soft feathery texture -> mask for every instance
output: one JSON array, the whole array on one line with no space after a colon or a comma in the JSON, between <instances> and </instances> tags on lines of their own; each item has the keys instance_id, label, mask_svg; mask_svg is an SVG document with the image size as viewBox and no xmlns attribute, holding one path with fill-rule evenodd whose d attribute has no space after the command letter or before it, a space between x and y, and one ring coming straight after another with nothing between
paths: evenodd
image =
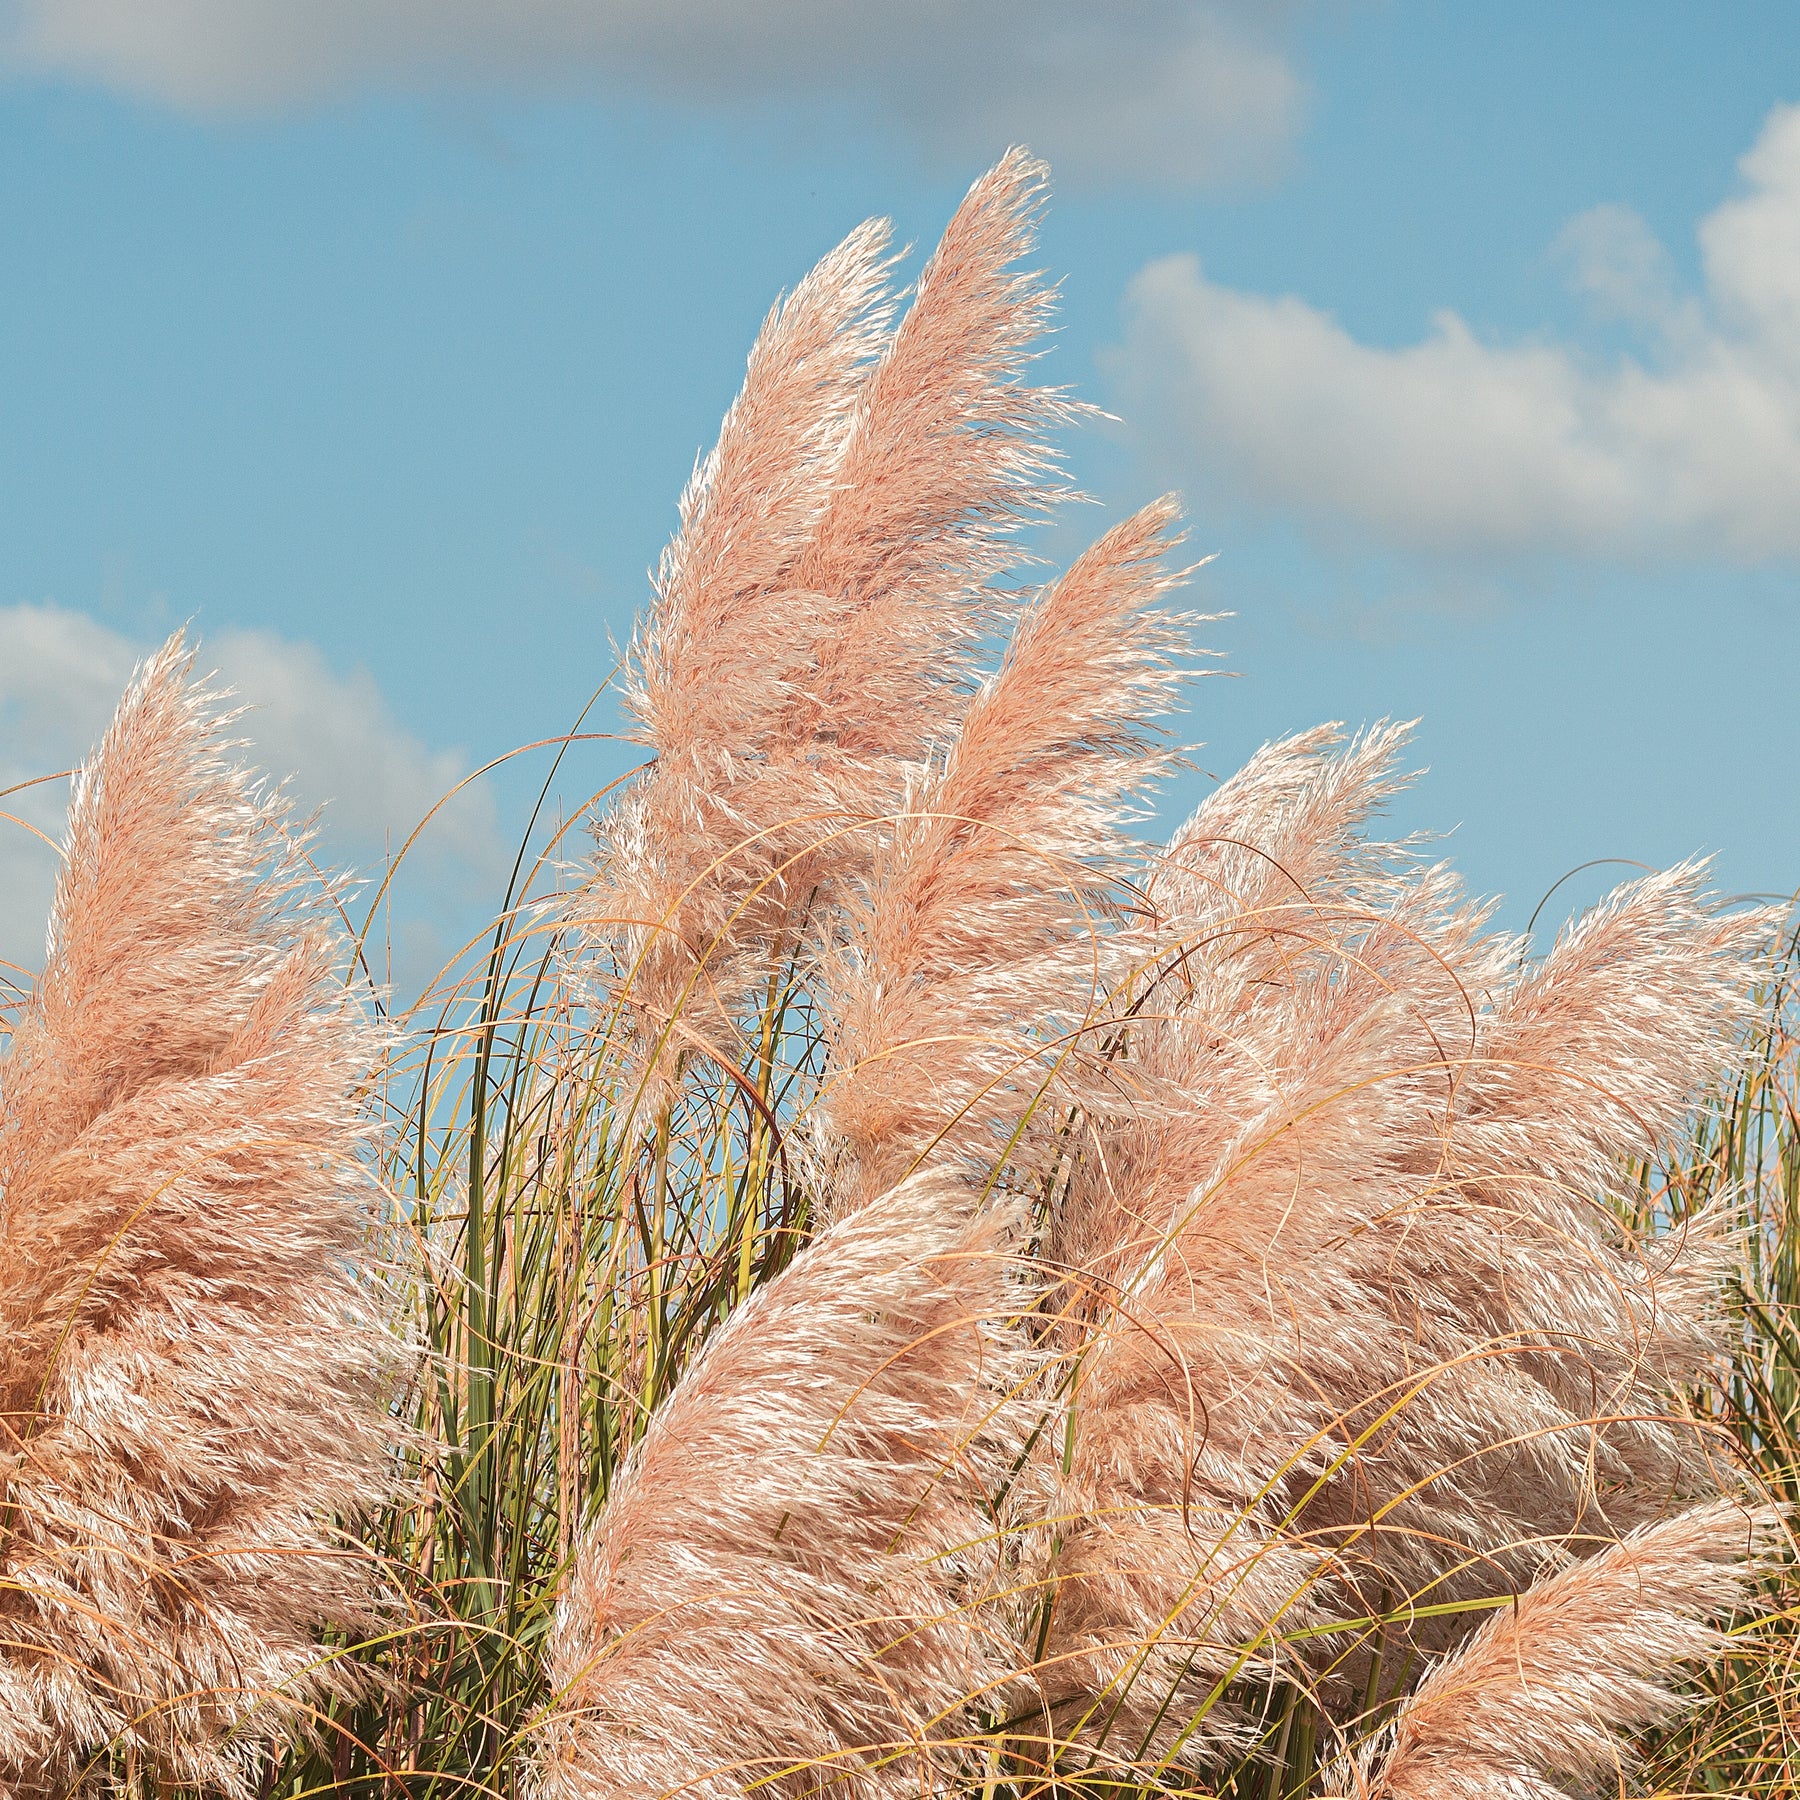
<instances>
[{"instance_id":1,"label":"soft feathery texture","mask_svg":"<svg viewBox=\"0 0 1800 1800\"><path fill-rule=\"evenodd\" d=\"M1675 1397L1717 1354L1708 1306L1722 1235L1707 1218L1652 1250L1631 1241L1604 1199L1623 1157L1643 1157L1674 1129L1724 1057L1745 1005L1766 920L1717 913L1690 867L1635 883L1567 931L1537 964L1465 903L1445 871L1361 834L1390 787L1398 734L1387 728L1340 748L1326 732L1271 747L1218 792L1175 840L1154 890L1165 946L1136 991L1122 1069L1137 1093L1132 1116L1097 1130L1054 1226L1052 1252L1092 1289L1078 1348L1063 1552L1045 1685L1120 1759L1209 1758L1235 1745L1239 1720L1227 1705L1188 1725L1224 1678L1282 1673L1334 1700L1359 1673L1357 1618L1509 1591L1593 1543L1730 1484ZM1388 1627L1387 1645L1443 1648L1470 1620L1422 1617Z\"/></svg>"},{"instance_id":2,"label":"soft feathery texture","mask_svg":"<svg viewBox=\"0 0 1800 1800\"><path fill-rule=\"evenodd\" d=\"M390 1487L387 1392L398 1359L366 1270L379 1208L361 1156L368 1123L358 1096L378 1045L343 985L338 945L322 923L279 800L260 793L232 758L217 698L191 682L192 660L179 635L140 670L105 740L77 780L46 965L0 1064L0 1414L6 1435L0 1557L0 1793L59 1793L111 1753L127 1753L168 1780L248 1792L262 1749L349 1682L318 1642L325 1628L360 1634L375 1595L370 1567L331 1524L375 1504Z\"/></svg>"},{"instance_id":3,"label":"soft feathery texture","mask_svg":"<svg viewBox=\"0 0 1800 1800\"><path fill-rule=\"evenodd\" d=\"M1641 1528L1573 1567L1547 1577L1492 1616L1458 1653L1436 1666L1402 1706L1392 1729L1352 1773L1351 1789L1362 1800L1564 1800L1624 1792L1633 1762L1626 1736L1677 1715L1685 1702L1668 1684L1677 1673L1714 1655L1722 1642L1714 1621L1732 1610L1755 1568L1771 1522L1720 1502Z\"/></svg>"},{"instance_id":4,"label":"soft feathery texture","mask_svg":"<svg viewBox=\"0 0 1800 1800\"><path fill-rule=\"evenodd\" d=\"M650 1422L585 1543L559 1610L549 1658L557 1711L542 1735L542 1787L549 1800L640 1797L838 1794L895 1800L945 1789L964 1763L972 1712L999 1705L1019 1667L1009 1633L1021 1451L1039 1414L1028 1398L1033 1359L1017 1325L1023 1304L1007 1219L993 1208L979 1216L940 1178L918 1177L824 1234L720 1328Z\"/></svg>"},{"instance_id":5,"label":"soft feathery texture","mask_svg":"<svg viewBox=\"0 0 1800 1800\"><path fill-rule=\"evenodd\" d=\"M1165 610L1176 513L1163 501L1110 531L1064 575L1020 601L997 584L1021 560L1008 535L1055 498L1042 431L1070 409L1021 375L1047 296L1009 266L1027 247L1041 171L1016 153L974 187L891 336L881 295L885 237L859 234L772 317L717 452L696 478L638 655L634 706L657 759L607 825L589 903L660 1110L690 1048L735 1063L746 998L779 969L808 1003L808 1103L786 1133L827 1234L709 1347L657 1419L583 1556L554 1652L571 1709L551 1734L545 1767L559 1794L737 1792L748 1782L916 1791L951 1780L977 1688L1023 1708L1009 1736L1124 1772L1219 1766L1251 1737L1245 1694L1292 1682L1341 1718L1356 1694L1466 1639L1486 1598L1519 1590L1666 1511L1733 1487L1677 1398L1718 1354L1711 1295L1729 1234L1709 1215L1652 1251L1630 1238L1610 1200L1621 1158L1646 1157L1681 1124L1741 1022L1767 920L1721 913L1690 866L1628 886L1536 959L1414 847L1370 840L1404 733L1386 726L1346 744L1329 728L1266 749L1154 857L1133 839L1140 793L1175 760L1155 721L1170 705L1189 623ZM810 1450L819 1398L864 1381L862 1284L900 1281L976 1226L969 1207L1028 1193L1039 1298L1030 1334L1040 1406L1060 1407L1001 1486L1047 1510L1005 1567L1006 1605L949 1605L941 1568L888 1598L894 1564L865 1561L918 1467L834 1485ZM963 1429L966 1388L912 1354L883 1365L882 1403L914 1408L923 1442ZM933 1505L977 1510L977 1485L933 1490ZM984 680L980 652L1012 620L1007 648Z\"/></svg>"},{"instance_id":6,"label":"soft feathery texture","mask_svg":"<svg viewBox=\"0 0 1800 1800\"><path fill-rule=\"evenodd\" d=\"M680 1057L698 1048L732 1057L746 984L798 939L844 878L868 864L872 825L901 805L912 770L947 740L974 686L974 647L1011 606L999 581L1021 558L1012 536L1058 497L1054 461L1041 435L1074 409L1021 377L1050 305L1042 284L1008 268L1030 249L1042 167L1015 151L970 190L920 277L911 308L893 325L884 224L864 225L771 312L717 445L683 496L681 527L660 568L654 607L631 657L629 705L655 760L600 828L597 872L577 904L590 941L606 948L657 1110Z\"/></svg>"},{"instance_id":7,"label":"soft feathery texture","mask_svg":"<svg viewBox=\"0 0 1800 1800\"><path fill-rule=\"evenodd\" d=\"M977 694L941 767L917 784L892 828L881 833L868 873L852 884L813 977L833 1058L812 1122L836 1160L828 1204L851 1211L929 1157L990 1169L1029 1118L1050 1141L1071 1096L1090 1092L1105 1070L1106 992L1121 972L1115 927L1126 882L1141 854L1120 828L1133 800L1172 760L1150 723L1169 707L1187 640L1183 621L1154 604L1180 578L1165 567L1177 513L1166 499L1114 527L1026 610L998 669Z\"/></svg>"}]
</instances>

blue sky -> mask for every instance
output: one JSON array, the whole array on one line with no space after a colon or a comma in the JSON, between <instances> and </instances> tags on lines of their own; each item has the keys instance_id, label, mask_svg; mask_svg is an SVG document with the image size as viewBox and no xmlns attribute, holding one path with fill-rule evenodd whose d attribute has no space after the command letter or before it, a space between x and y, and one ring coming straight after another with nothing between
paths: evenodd
<instances>
[{"instance_id":1,"label":"blue sky","mask_svg":"<svg viewBox=\"0 0 1800 1800\"><path fill-rule=\"evenodd\" d=\"M1098 501L1057 534L1059 551L1167 486L1187 495L1196 549L1220 552L1193 589L1233 678L1201 683L1190 723L1203 769L1224 774L1267 737L1321 720L1420 715L1421 780L1397 823L1453 831L1450 854L1517 924L1574 864L1716 851L1730 889L1800 886L1800 799L1787 748L1800 646L1800 112L1800 15L1787 3L1468 6L1260 0L915 0L911 6L807 0L0 0L0 495L0 786L78 757L138 652L185 618L258 710L247 728L306 800L328 799L328 852L366 867L460 771L571 722L629 628L694 454L709 441L769 301L863 216L882 212L927 246L968 181L1015 137L1052 157L1056 190L1040 260L1065 280L1053 375L1120 416L1074 443L1075 471ZM453 807L399 903L412 967L488 897L530 790L519 764ZM48 861L16 831L0 864L0 953L29 960L41 936ZM1565 886L1553 911L1628 871L1615 864ZM598 748L571 780L597 783L620 759ZM23 807L52 827L54 794L39 790ZM1169 801L1181 811L1205 790L1198 772Z\"/></svg>"}]
</instances>

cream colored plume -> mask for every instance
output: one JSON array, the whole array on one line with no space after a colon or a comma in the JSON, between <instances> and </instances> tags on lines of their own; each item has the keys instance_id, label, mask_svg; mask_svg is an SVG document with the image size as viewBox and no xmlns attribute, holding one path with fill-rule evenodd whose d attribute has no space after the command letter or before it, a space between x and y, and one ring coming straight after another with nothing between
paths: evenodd
<instances>
[{"instance_id":1,"label":"cream colored plume","mask_svg":"<svg viewBox=\"0 0 1800 1800\"><path fill-rule=\"evenodd\" d=\"M1638 882L1565 933L1540 963L1486 927L1443 871L1359 834L1390 786L1396 734L1385 729L1340 750L1322 733L1266 750L1176 838L1154 890L1166 933L1161 975L1143 985L1122 1060L1141 1096L1132 1117L1098 1131L1053 1229L1052 1253L1092 1286L1070 1429L1069 1514L1046 1681L1071 1715L1105 1722L1108 1752L1131 1762L1177 1754L1200 1762L1233 1743L1241 1722L1224 1707L1188 1727L1225 1673L1282 1674L1334 1705L1359 1684L1383 1612L1387 1667L1454 1642L1469 1620L1410 1612L1505 1592L1685 1498L1702 1499L1732 1484L1678 1398L1718 1353L1709 1304L1721 1246L1715 1219L1651 1250L1630 1239L1606 1199L1621 1162L1664 1142L1729 1054L1768 921L1711 908L1694 867Z\"/></svg>"},{"instance_id":2,"label":"cream colored plume","mask_svg":"<svg viewBox=\"0 0 1800 1800\"><path fill-rule=\"evenodd\" d=\"M1016 1318L1025 1304L1006 1221L995 1208L979 1216L943 1182L917 1178L824 1234L720 1328L647 1427L584 1546L559 1611L549 1659L557 1712L541 1737L543 1787L550 1800L836 1794L899 1799L948 1789L968 1760L972 1717L1010 1694L1021 1662L1011 1643L1022 1449L1038 1415L1026 1396L1032 1364Z\"/></svg>"},{"instance_id":3,"label":"cream colored plume","mask_svg":"<svg viewBox=\"0 0 1800 1800\"><path fill-rule=\"evenodd\" d=\"M1627 1791L1632 1764L1628 1735L1667 1720L1685 1704L1670 1681L1715 1654L1723 1641L1714 1623L1737 1604L1770 1526L1723 1502L1639 1528L1622 1541L1540 1582L1490 1618L1462 1649L1432 1670L1402 1707L1386 1742L1361 1760L1350 1789L1362 1800L1565 1800L1571 1795L1602 1797Z\"/></svg>"},{"instance_id":4,"label":"cream colored plume","mask_svg":"<svg viewBox=\"0 0 1800 1800\"><path fill-rule=\"evenodd\" d=\"M263 1749L349 1682L319 1634L363 1634L376 1590L372 1570L333 1523L369 1508L390 1488L387 1398L397 1359L369 1269L380 1206L361 1153L368 1126L361 1094L378 1046L343 982L342 948L327 928L279 800L260 793L234 759L217 697L191 682L192 656L178 636L140 670L105 740L77 780L45 971L20 1016L0 1072L0 1386L7 1439L0 1594L0 1793L57 1794L116 1755L166 1781L251 1792Z\"/></svg>"},{"instance_id":5,"label":"cream colored plume","mask_svg":"<svg viewBox=\"0 0 1800 1800\"><path fill-rule=\"evenodd\" d=\"M683 500L681 529L661 564L653 613L632 654L631 708L655 760L600 829L596 878L576 907L591 940L604 947L654 1085L662 1089L680 1057L697 1048L733 1058L745 986L788 951L848 873L867 867L875 822L899 807L912 769L948 739L972 689L975 641L1009 605L997 583L1021 557L1010 537L1057 498L1053 460L1040 434L1073 410L1054 393L1023 381L1031 344L1045 324L1049 295L1034 278L1007 271L1029 248L1043 170L1015 151L972 188L920 278L910 310L893 326L885 224L865 225L819 265L770 316L752 353L744 387Z\"/></svg>"}]
</instances>

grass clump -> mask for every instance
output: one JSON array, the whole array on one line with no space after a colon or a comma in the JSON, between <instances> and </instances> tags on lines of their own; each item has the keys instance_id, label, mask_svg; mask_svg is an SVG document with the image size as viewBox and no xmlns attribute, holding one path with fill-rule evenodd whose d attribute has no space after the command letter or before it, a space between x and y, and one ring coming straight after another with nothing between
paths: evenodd
<instances>
[{"instance_id":1,"label":"grass clump","mask_svg":"<svg viewBox=\"0 0 1800 1800\"><path fill-rule=\"evenodd\" d=\"M1446 868L1376 834L1406 734L1323 729L1268 746L1163 844L1142 836L1146 790L1179 759L1164 726L1192 659L1172 504L1151 505L1041 584L1018 541L1064 497L1049 433L1078 408L1027 378L1049 294L1022 273L1043 172L1017 153L975 185L901 311L882 227L857 231L770 314L717 447L697 471L626 676L643 769L525 847L494 926L368 1053L365 1010L285 969L291 855L253 804L234 839L198 778L168 788L261 930L174 955L139 997L165 1021L241 966L244 1001L177 1065L128 1019L118 1093L214 1079L260 1103L211 1151L216 1181L179 1207L108 1213L81 1123L49 1186L18 1155L0 1167L11 1266L58 1205L86 1206L111 1234L33 1314L103 1357L137 1302L89 1300L84 1270L129 1255L193 1275L102 1403L124 1418L166 1367L192 1370L191 1320L297 1279L224 1227L274 1194L312 1258L303 1329L275 1304L233 1315L268 1379L280 1388L315 1480L280 1514L303 1605L265 1585L235 1625L244 1680L195 1657L224 1611L191 1564L245 1574L240 1402L195 1398L206 1490L156 1514L141 1464L113 1458L115 1510L144 1520L131 1579L32 1576L13 1526L0 1679L39 1708L17 1783L277 1795L808 1796L1456 1796L1786 1790L1794 1610L1778 1510L1795 1485L1796 1125L1790 965L1768 972L1773 915L1716 903L1691 865L1628 886L1544 948L1498 931ZM74 1404L18 1377L12 1494L29 1493ZM26 1010L0 1085L12 1147L32 1128L31 1035L55 971ZM95 766L124 792L145 767L128 718ZM256 1085L329 1036L277 1096ZM274 996L290 1001L282 1033L250 1031Z\"/></svg>"}]
</instances>

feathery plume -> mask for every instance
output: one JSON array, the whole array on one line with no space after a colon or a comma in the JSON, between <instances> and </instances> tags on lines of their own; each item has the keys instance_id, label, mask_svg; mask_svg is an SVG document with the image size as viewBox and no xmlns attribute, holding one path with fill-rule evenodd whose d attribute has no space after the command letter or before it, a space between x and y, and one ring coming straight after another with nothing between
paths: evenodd
<instances>
[{"instance_id":1,"label":"feathery plume","mask_svg":"<svg viewBox=\"0 0 1800 1800\"><path fill-rule=\"evenodd\" d=\"M1047 433L1092 410L1022 379L1051 315L1053 294L1035 274L1008 272L1031 251L1048 170L1016 147L971 187L918 280L914 301L858 398L834 500L795 570L798 586L839 598L842 610L819 624L812 678L790 696L785 726L792 745L828 737L850 763L923 760L942 744L967 698L974 638L1007 610L996 585L1025 558L1012 541L1022 526L1043 519L1065 494Z\"/></svg>"},{"instance_id":2,"label":"feathery plume","mask_svg":"<svg viewBox=\"0 0 1800 1800\"><path fill-rule=\"evenodd\" d=\"M1666 1684L1672 1676L1715 1655L1723 1639L1712 1622L1732 1609L1758 1565L1759 1545L1772 1526L1727 1502L1706 1506L1640 1529L1576 1565L1541 1581L1487 1621L1458 1654L1439 1664L1402 1705L1382 1753L1366 1754L1354 1775L1354 1791L1368 1800L1564 1800L1571 1794L1599 1796L1620 1792L1632 1760L1623 1735L1666 1721L1685 1704Z\"/></svg>"},{"instance_id":3,"label":"feathery plume","mask_svg":"<svg viewBox=\"0 0 1800 1800\"><path fill-rule=\"evenodd\" d=\"M783 889L759 893L789 846L758 837L769 828L808 822L820 810L821 794L810 769L769 762L768 741L788 686L804 671L822 597L793 587L790 566L825 512L844 452L854 396L886 336L887 226L873 220L853 233L772 310L750 355L746 379L711 454L701 463L682 498L680 529L661 561L652 618L634 647L626 702L657 759L603 823L596 885L579 902L596 936L614 940L649 1065L666 1077L682 1046L654 1046L685 1011L700 1036L729 1031L738 942L760 942L780 915Z\"/></svg>"},{"instance_id":4,"label":"feathery plume","mask_svg":"<svg viewBox=\"0 0 1800 1800\"><path fill-rule=\"evenodd\" d=\"M1404 727L1382 726L1344 745L1339 728L1330 724L1265 747L1218 788L1153 861L1149 888L1154 924L1129 1004L1136 1014L1121 1075L1137 1096L1136 1125L1111 1134L1105 1160L1053 1219L1052 1251L1059 1263L1110 1289L1160 1250L1179 1201L1203 1175L1202 1167L1180 1168L1169 1160L1196 1095L1252 1081L1259 1045L1246 1040L1232 1061L1232 1041L1207 1033L1208 1020L1264 1019L1293 985L1296 964L1319 954L1319 940L1335 915L1342 929L1366 918L1395 895L1394 847L1365 845L1358 830L1395 792L1394 761L1407 736Z\"/></svg>"},{"instance_id":5,"label":"feathery plume","mask_svg":"<svg viewBox=\"0 0 1800 1800\"><path fill-rule=\"evenodd\" d=\"M995 585L1020 555L1006 540L1058 496L1043 428L1076 410L1054 393L1023 381L1030 342L1045 328L1050 296L1033 277L1006 272L1029 248L1043 169L1015 151L970 190L920 279L911 310L890 330L885 224L867 224L822 263L768 319L718 443L684 497L681 528L660 570L654 614L636 653L630 704L657 759L602 828L597 880L580 904L593 936L611 943L620 986L658 1086L694 1043L731 1055L744 985L800 930L800 916L868 858L866 822L897 808L912 766L948 737L973 685L972 646L1005 607Z\"/></svg>"},{"instance_id":6,"label":"feathery plume","mask_svg":"<svg viewBox=\"0 0 1800 1800\"><path fill-rule=\"evenodd\" d=\"M1105 533L1024 615L999 668L976 696L940 770L916 786L903 812L880 838L869 873L846 898L837 941L821 956L816 979L835 1061L813 1121L839 1162L830 1204L851 1211L935 1151L990 1167L1054 1078L1067 1093L1100 1059L1091 1035L1119 961L1110 936L1138 850L1120 828L1134 797L1174 760L1148 722L1169 708L1188 640L1183 621L1153 604L1182 578L1165 567L1177 511L1165 498Z\"/></svg>"},{"instance_id":7,"label":"feathery plume","mask_svg":"<svg viewBox=\"0 0 1800 1800\"><path fill-rule=\"evenodd\" d=\"M1265 753L1183 833L1155 892L1167 915L1165 972L1131 1022L1126 1060L1142 1098L1077 1171L1052 1243L1096 1294L1080 1356L1066 1509L1075 1516L1059 1566L1049 1682L1088 1696L1128 1758L1180 1753L1202 1761L1238 1728L1228 1708L1190 1730L1184 1722L1229 1671L1274 1673L1306 1686L1360 1675L1371 1616L1508 1592L1572 1553L1727 1483L1673 1396L1717 1354L1708 1305L1718 1232L1702 1219L1664 1267L1627 1239L1605 1199L1619 1157L1644 1155L1681 1121L1741 1017L1764 920L1713 912L1691 867L1638 883L1564 936L1536 969L1462 900L1447 874L1356 838L1387 784L1396 737L1385 730L1333 757L1317 734ZM1389 1624L1389 1641L1441 1650L1469 1623L1425 1614Z\"/></svg>"},{"instance_id":8,"label":"feathery plume","mask_svg":"<svg viewBox=\"0 0 1800 1800\"><path fill-rule=\"evenodd\" d=\"M261 1749L350 1683L317 1642L323 1629L354 1633L371 1617L372 1571L330 1524L375 1504L391 1483L386 1398L397 1355L365 1271L378 1210L359 1153L368 1128L358 1096L377 1046L341 981L337 945L305 897L305 868L278 798L260 794L232 759L216 697L191 681L192 657L179 634L140 669L106 738L77 781L45 969L18 1022L0 1078L0 1412L6 1431L0 1622L0 1792L62 1793L91 1761L121 1751L170 1781L249 1792Z\"/></svg>"},{"instance_id":9,"label":"feathery plume","mask_svg":"<svg viewBox=\"0 0 1800 1800\"><path fill-rule=\"evenodd\" d=\"M805 896L825 953L804 966L854 1069L828 1122L848 1151L820 1204L852 1212L719 1333L657 1417L586 1550L565 1604L553 1662L576 1712L549 1751L550 1780L640 1790L745 1780L740 1764L799 1788L840 1780L874 1793L957 1763L965 1701L1027 1660L998 1648L984 1598L1001 1555L984 1495L1029 1484L1011 1469L1026 1434L1003 1399L1023 1351L991 1321L1019 1304L1002 1254L1004 1212L972 1224L967 1188L940 1176L885 1192L996 1071L1007 1092L972 1127L977 1137L1034 1087L1039 1046L1011 1026L1044 996L1067 1012L1066 973L1092 991L1095 915L1111 905L1122 859L1112 816L1165 762L1144 721L1165 706L1181 634L1150 603L1163 592L1173 510L1165 502L1114 530L1031 608L997 676L974 693L974 650L1012 605L996 584L1020 558L1009 537L1056 498L1054 461L1038 434L1076 409L1022 377L1049 300L1035 278L1007 272L1028 249L1043 170L1015 152L971 190L921 277L913 306L872 363L848 356L839 388L804 390L805 406L841 407L843 432L817 430L816 484L775 485L777 543L763 543L756 513L718 500L737 470L786 468L784 438L756 459L733 414L663 574L636 704L660 759L608 826L600 910L659 934L621 939L627 994L646 1031L726 1038L741 976L794 946L793 896ZM950 1108L918 1099L922 992L965 950L975 961L956 997L984 1007L969 1045L932 1057ZM739 408L748 408L762 369L788 380L790 303L770 322ZM803 530L786 531L800 489L827 496ZM849 300L834 278L840 343L873 278ZM730 657L754 659L754 678L733 682ZM725 596L723 567L757 570ZM738 536L709 547L729 512Z\"/></svg>"},{"instance_id":10,"label":"feathery plume","mask_svg":"<svg viewBox=\"0 0 1800 1800\"><path fill-rule=\"evenodd\" d=\"M547 1800L629 1797L841 1794L902 1797L941 1790L965 1759L969 1711L1008 1682L1019 1664L1004 1629L1012 1548L1002 1502L1034 1415L1020 1397L1031 1363L1015 1322L1022 1300L1005 1215L995 1208L977 1217L942 1181L918 1177L823 1235L724 1324L649 1423L582 1550L558 1614L549 1663L560 1706L541 1737Z\"/></svg>"}]
</instances>

